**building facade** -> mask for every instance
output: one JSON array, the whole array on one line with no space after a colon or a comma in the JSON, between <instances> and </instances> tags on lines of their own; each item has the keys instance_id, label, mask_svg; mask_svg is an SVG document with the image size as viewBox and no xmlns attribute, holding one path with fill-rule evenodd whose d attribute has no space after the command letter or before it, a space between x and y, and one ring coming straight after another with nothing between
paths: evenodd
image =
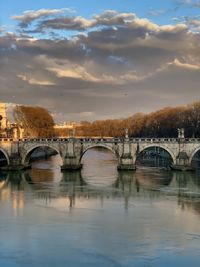
<instances>
[{"instance_id":1,"label":"building facade","mask_svg":"<svg viewBox=\"0 0 200 267\"><path fill-rule=\"evenodd\" d=\"M5 103L1 103L0 101L0 136L5 137L7 136L7 130L9 126L9 125L7 117L6 108L7 110L6 105Z\"/></svg>"},{"instance_id":2,"label":"building facade","mask_svg":"<svg viewBox=\"0 0 200 267\"><path fill-rule=\"evenodd\" d=\"M72 136L74 137L76 133L77 128L81 126L77 123L72 121L69 122L66 122L62 124L58 124L54 125L54 128L56 136L63 137L72 137Z\"/></svg>"},{"instance_id":3,"label":"building facade","mask_svg":"<svg viewBox=\"0 0 200 267\"><path fill-rule=\"evenodd\" d=\"M11 123L8 118L7 107L6 103L4 103L0 102L0 138L23 138L24 133L24 129L19 125L16 123Z\"/></svg>"}]
</instances>

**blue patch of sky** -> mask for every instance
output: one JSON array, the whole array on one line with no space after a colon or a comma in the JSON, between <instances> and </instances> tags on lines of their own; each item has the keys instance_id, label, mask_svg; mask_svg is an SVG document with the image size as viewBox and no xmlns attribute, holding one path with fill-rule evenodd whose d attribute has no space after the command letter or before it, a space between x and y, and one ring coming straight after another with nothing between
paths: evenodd
<instances>
[{"instance_id":1,"label":"blue patch of sky","mask_svg":"<svg viewBox=\"0 0 200 267\"><path fill-rule=\"evenodd\" d=\"M110 63L117 64L122 64L126 61L125 60L124 58L112 55L111 54L108 58L108 60Z\"/></svg>"},{"instance_id":2,"label":"blue patch of sky","mask_svg":"<svg viewBox=\"0 0 200 267\"><path fill-rule=\"evenodd\" d=\"M111 55L107 57L107 62L111 64L116 66L119 65L117 66L123 65L123 67L131 68L134 69L135 67L134 63L129 61L125 58L114 55Z\"/></svg>"}]
</instances>

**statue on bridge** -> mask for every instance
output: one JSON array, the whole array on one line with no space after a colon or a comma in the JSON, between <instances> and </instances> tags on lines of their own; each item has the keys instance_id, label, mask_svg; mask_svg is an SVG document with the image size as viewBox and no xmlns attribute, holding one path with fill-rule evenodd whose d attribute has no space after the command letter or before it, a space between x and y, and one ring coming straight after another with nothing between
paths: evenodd
<instances>
[{"instance_id":1,"label":"statue on bridge","mask_svg":"<svg viewBox=\"0 0 200 267\"><path fill-rule=\"evenodd\" d=\"M129 139L128 128L125 128L125 139Z\"/></svg>"},{"instance_id":2,"label":"statue on bridge","mask_svg":"<svg viewBox=\"0 0 200 267\"><path fill-rule=\"evenodd\" d=\"M178 128L178 138L180 139L184 139L185 137L185 129L183 128Z\"/></svg>"}]
</instances>

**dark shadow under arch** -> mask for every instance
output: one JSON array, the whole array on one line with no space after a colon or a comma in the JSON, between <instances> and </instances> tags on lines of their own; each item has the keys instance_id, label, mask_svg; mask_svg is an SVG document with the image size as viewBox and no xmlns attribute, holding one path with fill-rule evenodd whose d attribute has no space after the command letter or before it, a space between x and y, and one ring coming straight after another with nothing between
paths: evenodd
<instances>
[{"instance_id":1,"label":"dark shadow under arch","mask_svg":"<svg viewBox=\"0 0 200 267\"><path fill-rule=\"evenodd\" d=\"M197 168L195 169L200 169L200 148L198 148L198 150L197 148L191 157L191 159L190 159L192 167Z\"/></svg>"},{"instance_id":2,"label":"dark shadow under arch","mask_svg":"<svg viewBox=\"0 0 200 267\"><path fill-rule=\"evenodd\" d=\"M9 165L9 158L6 152L2 149L0 149L0 167L6 166Z\"/></svg>"},{"instance_id":3,"label":"dark shadow under arch","mask_svg":"<svg viewBox=\"0 0 200 267\"><path fill-rule=\"evenodd\" d=\"M158 146L153 146L153 145L146 148L145 148L137 155L136 160L136 164L138 165L152 167L170 167L173 163L173 157L168 150L162 147Z\"/></svg>"},{"instance_id":4,"label":"dark shadow under arch","mask_svg":"<svg viewBox=\"0 0 200 267\"><path fill-rule=\"evenodd\" d=\"M62 158L59 151L55 148L51 146L47 145L38 145L28 150L26 154L23 159L23 163L26 164L30 164L31 162L32 161L40 159L44 159L48 157L50 157L57 154ZM37 151L41 151L42 152L37 154L36 153ZM44 153L42 153L43 150ZM35 153L35 155L33 154ZM46 156L45 154L46 152ZM41 153L41 157L40 156ZM34 155L34 158L33 156Z\"/></svg>"}]
</instances>

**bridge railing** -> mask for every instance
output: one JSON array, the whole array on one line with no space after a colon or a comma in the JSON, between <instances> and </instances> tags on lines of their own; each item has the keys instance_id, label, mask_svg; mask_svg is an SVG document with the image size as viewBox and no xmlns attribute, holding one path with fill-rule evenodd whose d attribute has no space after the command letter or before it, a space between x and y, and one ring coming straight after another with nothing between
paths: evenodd
<instances>
[{"instance_id":1,"label":"bridge railing","mask_svg":"<svg viewBox=\"0 0 200 267\"><path fill-rule=\"evenodd\" d=\"M0 142L13 142L15 140L12 138L0 138Z\"/></svg>"},{"instance_id":2,"label":"bridge railing","mask_svg":"<svg viewBox=\"0 0 200 267\"><path fill-rule=\"evenodd\" d=\"M124 142L124 138L91 138L87 137L89 138L30 138L16 139L18 140L11 138L0 138L0 142L12 142L16 141L21 142L68 142L73 139L77 141L84 142L106 142L117 143ZM133 143L138 143L142 142L151 143L159 143L163 142L176 143L180 141L180 139L178 138L129 138L129 141ZM186 139L181 139L182 142L189 143L198 143L200 142L200 138L184 138Z\"/></svg>"},{"instance_id":3,"label":"bridge railing","mask_svg":"<svg viewBox=\"0 0 200 267\"><path fill-rule=\"evenodd\" d=\"M130 138L130 141L135 142L148 142L152 143L163 142L178 142L178 138Z\"/></svg>"}]
</instances>

